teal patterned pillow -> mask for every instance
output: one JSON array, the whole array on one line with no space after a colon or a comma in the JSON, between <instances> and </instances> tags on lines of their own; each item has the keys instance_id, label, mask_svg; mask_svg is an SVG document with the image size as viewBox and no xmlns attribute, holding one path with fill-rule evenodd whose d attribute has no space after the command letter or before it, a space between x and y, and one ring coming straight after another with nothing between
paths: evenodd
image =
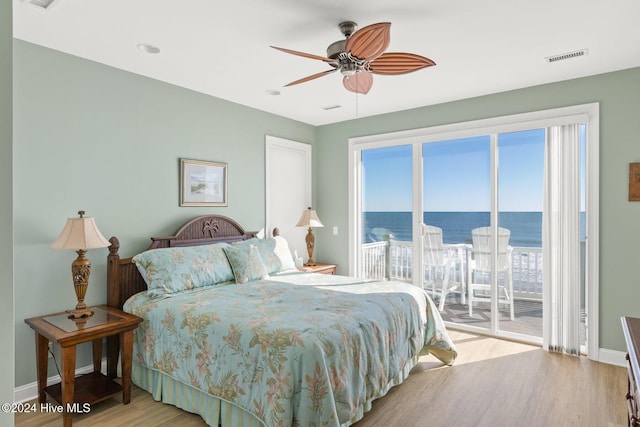
<instances>
[{"instance_id":1,"label":"teal patterned pillow","mask_svg":"<svg viewBox=\"0 0 640 427\"><path fill-rule=\"evenodd\" d=\"M134 256L132 260L136 265L147 285L149 298L160 298L170 296L179 292L195 289L233 280L234 276L223 248L229 245L225 243L219 243L213 245L167 248L149 250Z\"/></svg>"},{"instance_id":2,"label":"teal patterned pillow","mask_svg":"<svg viewBox=\"0 0 640 427\"><path fill-rule=\"evenodd\" d=\"M223 249L232 268L235 279L238 284L243 284L252 281L267 278L268 274L259 251L255 244L245 244L247 243L223 247Z\"/></svg>"}]
</instances>

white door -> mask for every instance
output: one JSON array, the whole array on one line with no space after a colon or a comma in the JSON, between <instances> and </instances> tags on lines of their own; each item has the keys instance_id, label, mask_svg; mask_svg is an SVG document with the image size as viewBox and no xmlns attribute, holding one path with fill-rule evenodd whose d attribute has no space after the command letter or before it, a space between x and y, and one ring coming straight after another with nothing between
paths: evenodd
<instances>
[{"instance_id":1,"label":"white door","mask_svg":"<svg viewBox=\"0 0 640 427\"><path fill-rule=\"evenodd\" d=\"M307 230L296 225L304 209L310 206L312 201L311 186L312 175L311 170L311 145L267 135L265 140L266 144L265 166L266 184L265 235L270 237L274 226L278 228L281 236L285 237L292 252L297 251L299 257L306 257L306 250L305 237Z\"/></svg>"}]
</instances>

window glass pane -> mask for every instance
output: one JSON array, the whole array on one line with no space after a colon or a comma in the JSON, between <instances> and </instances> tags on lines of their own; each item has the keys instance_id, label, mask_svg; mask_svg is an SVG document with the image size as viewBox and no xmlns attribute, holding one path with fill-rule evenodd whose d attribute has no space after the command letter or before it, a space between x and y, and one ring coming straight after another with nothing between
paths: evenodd
<instances>
[{"instance_id":1,"label":"window glass pane","mask_svg":"<svg viewBox=\"0 0 640 427\"><path fill-rule=\"evenodd\" d=\"M442 228L444 243L469 243L472 228L489 225L490 217L490 136L479 136L475 137L427 143L423 144L423 183L424 223Z\"/></svg>"},{"instance_id":2,"label":"window glass pane","mask_svg":"<svg viewBox=\"0 0 640 427\"><path fill-rule=\"evenodd\" d=\"M400 146L366 150L362 151L362 163L363 185L362 190L363 232L362 241L365 243L385 240L385 235L392 234L396 240L412 241L412 146Z\"/></svg>"},{"instance_id":3,"label":"window glass pane","mask_svg":"<svg viewBox=\"0 0 640 427\"><path fill-rule=\"evenodd\" d=\"M433 296L444 320L461 324L470 324L488 331L491 325L490 307L487 303L488 276L477 269L473 274L469 268L472 264L472 230L489 226L491 218L491 136L485 135L476 137L424 143L422 147L423 159L423 221L426 226L423 241L424 278L422 287ZM472 278L477 282L482 281L482 289L478 289L474 307L470 306L468 282Z\"/></svg>"},{"instance_id":4,"label":"window glass pane","mask_svg":"<svg viewBox=\"0 0 640 427\"><path fill-rule=\"evenodd\" d=\"M364 150L361 158L362 172L362 247L360 248L362 261L358 273L360 277L376 279L390 279L411 282L413 269L412 262L412 242L413 238L412 219L412 149L410 145Z\"/></svg>"},{"instance_id":5,"label":"window glass pane","mask_svg":"<svg viewBox=\"0 0 640 427\"><path fill-rule=\"evenodd\" d=\"M544 177L545 129L534 129L525 131L498 134L498 227L509 231L507 264L503 272L498 275L498 292L499 330L542 338L543 273L542 254L542 221ZM514 319L510 320L512 308ZM499 268L504 266L499 263Z\"/></svg>"},{"instance_id":6,"label":"window glass pane","mask_svg":"<svg viewBox=\"0 0 640 427\"><path fill-rule=\"evenodd\" d=\"M498 189L499 219L500 226L511 229L510 246L541 247L542 235L542 218L544 171L544 154L545 132L544 128L525 131L501 134L498 135L499 164L498 175L499 182Z\"/></svg>"}]
</instances>

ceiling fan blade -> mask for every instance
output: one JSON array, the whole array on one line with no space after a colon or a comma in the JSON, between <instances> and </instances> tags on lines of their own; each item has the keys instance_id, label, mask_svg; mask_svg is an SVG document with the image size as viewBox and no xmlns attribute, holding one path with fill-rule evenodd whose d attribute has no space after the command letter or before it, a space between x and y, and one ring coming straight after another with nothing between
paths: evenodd
<instances>
[{"instance_id":1,"label":"ceiling fan blade","mask_svg":"<svg viewBox=\"0 0 640 427\"><path fill-rule=\"evenodd\" d=\"M436 65L435 62L428 58L415 54L400 52L388 52L390 53L385 53L369 63L369 69L372 73L384 75L397 75L409 73L431 66Z\"/></svg>"},{"instance_id":2,"label":"ceiling fan blade","mask_svg":"<svg viewBox=\"0 0 640 427\"><path fill-rule=\"evenodd\" d=\"M278 50L295 55L305 57L307 58L319 60L330 63L338 63L334 60L329 58L316 55L297 51L292 50L284 48L273 46L269 46L271 47Z\"/></svg>"},{"instance_id":3,"label":"ceiling fan blade","mask_svg":"<svg viewBox=\"0 0 640 427\"><path fill-rule=\"evenodd\" d=\"M332 70L327 70L323 72L317 73L303 78L292 82L285 85L285 87L294 85L306 82L323 76L334 72L338 70L336 69L330 69Z\"/></svg>"},{"instance_id":4,"label":"ceiling fan blade","mask_svg":"<svg viewBox=\"0 0 640 427\"><path fill-rule=\"evenodd\" d=\"M373 76L368 72L364 71L360 71L351 76L345 76L343 79L343 84L346 89L352 92L364 94L367 94L371 88L373 83Z\"/></svg>"},{"instance_id":5,"label":"ceiling fan blade","mask_svg":"<svg viewBox=\"0 0 640 427\"><path fill-rule=\"evenodd\" d=\"M379 56L388 48L390 41L390 29L391 23L383 22L367 26L355 32L346 42L345 50L359 59L373 60Z\"/></svg>"}]
</instances>

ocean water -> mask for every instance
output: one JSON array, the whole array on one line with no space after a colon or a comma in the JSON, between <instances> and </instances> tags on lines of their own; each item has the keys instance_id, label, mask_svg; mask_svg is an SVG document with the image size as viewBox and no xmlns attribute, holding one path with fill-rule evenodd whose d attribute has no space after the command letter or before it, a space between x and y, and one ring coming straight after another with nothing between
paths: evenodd
<instances>
[{"instance_id":1,"label":"ocean water","mask_svg":"<svg viewBox=\"0 0 640 427\"><path fill-rule=\"evenodd\" d=\"M443 230L443 241L448 244L465 243L471 243L471 230L478 227L488 226L490 222L490 212L424 212L422 221L426 224L436 226ZM393 234L395 240L406 241L412 241L412 229L411 212L364 212L364 229L363 242L371 242L383 240L386 234ZM512 230L509 245L527 247L542 247L542 212L500 212L498 216L499 226ZM584 240L584 213L581 213L581 235Z\"/></svg>"}]
</instances>

